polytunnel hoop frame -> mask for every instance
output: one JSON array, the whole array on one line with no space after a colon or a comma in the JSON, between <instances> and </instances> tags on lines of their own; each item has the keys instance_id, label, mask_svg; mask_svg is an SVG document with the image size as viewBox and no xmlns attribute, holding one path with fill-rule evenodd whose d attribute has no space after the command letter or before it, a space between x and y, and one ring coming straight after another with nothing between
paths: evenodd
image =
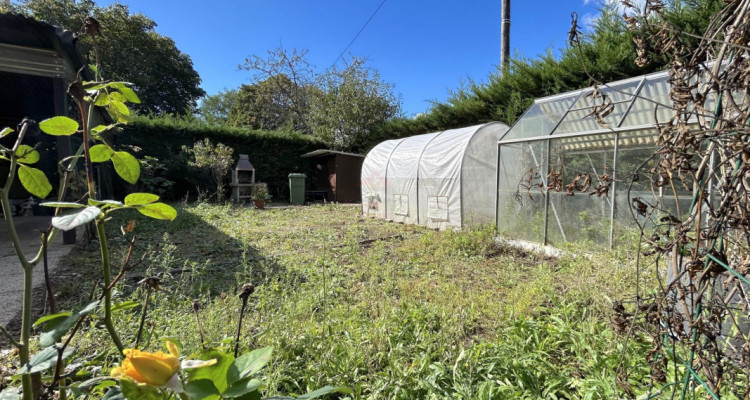
<instances>
[{"instance_id":1,"label":"polytunnel hoop frame","mask_svg":"<svg viewBox=\"0 0 750 400\"><path fill-rule=\"evenodd\" d=\"M495 182L488 178L494 173L497 177L495 151L497 142L510 127L497 120L471 126L449 129L422 135L384 141L369 152L364 162L368 172L362 171L363 199L366 191L377 191L384 200L377 216L388 221L398 220L393 214L394 194L400 191L401 169L405 167L412 170L405 178L411 181L409 191L411 207L406 222L431 226L441 229L452 227L460 228L471 222L463 218L465 213L476 209L477 221L494 222L497 197ZM448 202L443 207L451 206L443 212L449 212L450 218L434 220L425 211L433 192L432 184L434 172L440 173L443 164L455 171L440 179L454 188L434 188L440 192L447 189L449 193L441 196L448 196ZM472 196L469 204L460 199L466 195ZM410 137L424 136L416 141L410 141ZM363 202L363 213L367 212L367 204ZM464 167L472 168L472 172L463 171Z\"/></svg>"}]
</instances>

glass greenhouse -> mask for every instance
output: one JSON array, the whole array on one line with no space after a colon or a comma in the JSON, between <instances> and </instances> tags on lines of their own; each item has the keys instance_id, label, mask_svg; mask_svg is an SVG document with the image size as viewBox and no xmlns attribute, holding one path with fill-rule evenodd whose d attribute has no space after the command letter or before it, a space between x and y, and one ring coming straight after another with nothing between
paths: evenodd
<instances>
[{"instance_id":1,"label":"glass greenhouse","mask_svg":"<svg viewBox=\"0 0 750 400\"><path fill-rule=\"evenodd\" d=\"M602 97L596 97L594 87L535 100L533 104L499 142L498 165L497 228L509 238L555 245L571 241L589 241L611 247L635 225L629 208L628 187L633 185L630 197L653 197L652 184L640 179L634 172L655 153L657 136L656 121L666 122L672 118L669 77L666 71L611 83L598 89L611 103L611 112L597 123L591 107L602 103ZM602 187L601 192L592 194L575 191L572 196L565 187L582 175L590 177L590 188ZM679 193L679 201L665 202L664 207L688 209L690 203L689 193ZM550 185L561 181L563 185L555 190L545 190Z\"/></svg>"},{"instance_id":2,"label":"glass greenhouse","mask_svg":"<svg viewBox=\"0 0 750 400\"><path fill-rule=\"evenodd\" d=\"M508 125L497 122L487 124L385 141L379 144L368 153L362 167L361 181L363 214L403 223L425 225L432 228L444 229L450 227L460 228L471 224L492 223L495 218L495 196L497 177L497 142L508 130Z\"/></svg>"}]
</instances>

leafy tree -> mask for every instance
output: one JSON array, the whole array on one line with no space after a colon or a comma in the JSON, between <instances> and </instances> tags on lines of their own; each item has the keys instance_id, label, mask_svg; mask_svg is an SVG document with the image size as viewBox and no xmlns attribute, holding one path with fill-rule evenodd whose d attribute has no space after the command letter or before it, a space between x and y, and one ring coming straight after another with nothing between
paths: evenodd
<instances>
[{"instance_id":1,"label":"leafy tree","mask_svg":"<svg viewBox=\"0 0 750 400\"><path fill-rule=\"evenodd\" d=\"M242 85L237 92L236 102L230 109L227 119L228 125L238 127L248 127L252 129L258 129L277 130L287 128L301 132L310 133L307 121L309 109L309 90L297 87L297 83L284 74L280 74L269 77L262 81L249 85Z\"/></svg>"},{"instance_id":2,"label":"leafy tree","mask_svg":"<svg viewBox=\"0 0 750 400\"><path fill-rule=\"evenodd\" d=\"M239 91L238 89L220 91L214 95L207 96L202 99L201 104L198 110L199 114L205 122L211 125L223 125L227 124L228 118L232 108L237 102Z\"/></svg>"},{"instance_id":3,"label":"leafy tree","mask_svg":"<svg viewBox=\"0 0 750 400\"><path fill-rule=\"evenodd\" d=\"M183 114L195 111L197 99L205 95L205 91L199 87L201 80L194 68L189 56L179 51L173 40L155 32L156 22L142 14L131 14L127 6L117 3L101 8L92 0L24 0L16 6L7 0L3 0L0 4L0 11L20 12L33 18L77 32L82 32L83 21L86 16L93 16L101 23L101 31L95 40L100 44L99 61L107 67L103 74L107 79L131 82L141 97L142 103L133 107L143 112ZM79 40L79 49L94 62L97 55L93 51L93 39L87 35Z\"/></svg>"},{"instance_id":4,"label":"leafy tree","mask_svg":"<svg viewBox=\"0 0 750 400\"><path fill-rule=\"evenodd\" d=\"M303 133L312 133L306 117L309 109L310 88L314 86L316 78L314 68L307 60L306 56L309 51L296 49L288 50L280 47L269 51L265 59L256 55L248 57L240 68L251 72L254 85L243 85L244 92L241 96L240 103L244 101L250 103L242 106L246 112L266 113L251 116L261 123L269 122L274 126L280 126L290 122L295 129ZM256 122L237 119L234 124L240 126L258 126ZM270 104L263 104L264 100L270 101ZM269 126L263 126L267 129L274 129ZM249 121L252 125L243 125ZM278 111L283 114L277 116Z\"/></svg>"},{"instance_id":5,"label":"leafy tree","mask_svg":"<svg viewBox=\"0 0 750 400\"><path fill-rule=\"evenodd\" d=\"M216 185L217 199L220 202L224 200L225 185L224 181L232 166L234 149L221 143L213 144L207 137L202 141L198 141L190 148L183 146L183 151L193 156L193 160L189 161L189 165L200 168L206 168L210 169L213 180Z\"/></svg>"},{"instance_id":6,"label":"leafy tree","mask_svg":"<svg viewBox=\"0 0 750 400\"><path fill-rule=\"evenodd\" d=\"M375 139L374 135L377 129L400 112L400 101L393 93L393 85L384 82L377 71L367 66L364 59L354 57L343 69L332 68L318 74L306 59L307 50L287 50L280 48L268 52L268 57L250 56L240 68L253 72L254 83L240 88L236 104L230 109L228 125L250 127L256 129L279 129L288 128L304 133L309 133L325 141L329 146L344 150L360 150Z\"/></svg>"},{"instance_id":7,"label":"leafy tree","mask_svg":"<svg viewBox=\"0 0 750 400\"><path fill-rule=\"evenodd\" d=\"M366 66L364 59L354 57L342 71L334 68L319 76L317 85L319 90L311 92L309 119L313 134L337 149L358 151L363 149L375 130L400 112L400 101L393 93L393 85L382 81L378 72Z\"/></svg>"}]
</instances>

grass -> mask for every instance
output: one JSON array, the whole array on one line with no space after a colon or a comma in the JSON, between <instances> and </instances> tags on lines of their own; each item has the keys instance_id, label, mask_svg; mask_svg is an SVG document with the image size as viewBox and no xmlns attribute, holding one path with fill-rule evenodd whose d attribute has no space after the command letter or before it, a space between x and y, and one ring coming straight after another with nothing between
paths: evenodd
<instances>
[{"instance_id":1,"label":"grass","mask_svg":"<svg viewBox=\"0 0 750 400\"><path fill-rule=\"evenodd\" d=\"M235 295L240 285L250 282L256 286L243 321L242 350L274 345L274 359L266 370L267 395L301 393L330 384L347 386L355 390L355 398L394 399L614 398L623 392L615 382L618 369L624 386L636 393L645 393L649 371L644 356L649 344L633 339L625 349L625 340L615 335L609 321L612 299L632 298L635 290L635 269L631 250L553 259L498 246L493 228L440 232L360 217L358 206L326 205L258 210L228 206L200 204L180 206L175 222L150 221L131 213L109 223L115 238L117 225L137 218L139 267L118 288L116 302L143 301L144 291L135 284L142 276L161 275L163 290L153 295L145 335L146 348L157 349L163 336L175 337L184 343L184 354L200 351L202 345L195 324L191 301L198 299L206 346L231 348L241 302ZM98 256L95 245L82 245L68 257L56 289L69 308L86 300L95 281ZM99 353L106 334L93 323L75 342L84 358L91 361L77 372L85 377L96 373L95 365L110 369L111 353ZM140 306L116 312L115 319L125 343L133 343L140 315ZM126 247L124 240L112 240L114 260L122 258Z\"/></svg>"}]
</instances>

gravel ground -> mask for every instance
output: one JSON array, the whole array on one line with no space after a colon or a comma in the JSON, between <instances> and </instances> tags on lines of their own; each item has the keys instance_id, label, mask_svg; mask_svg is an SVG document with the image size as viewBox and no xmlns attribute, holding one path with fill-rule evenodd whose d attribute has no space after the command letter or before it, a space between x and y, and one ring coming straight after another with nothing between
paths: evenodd
<instances>
[{"instance_id":1,"label":"gravel ground","mask_svg":"<svg viewBox=\"0 0 750 400\"><path fill-rule=\"evenodd\" d=\"M23 279L23 272L10 239L10 235L4 221L0 221L0 324L14 331L18 329L20 322L20 314L22 303ZM22 244L23 249L30 258L36 255L40 244L40 231L49 227L50 217L18 217L13 219ZM48 250L48 266L52 272L61 258L69 253L73 245L62 245L62 235L58 232L53 243ZM41 261L34 270L34 287L44 286L44 275ZM35 291L35 294L44 293L41 291Z\"/></svg>"}]
</instances>

